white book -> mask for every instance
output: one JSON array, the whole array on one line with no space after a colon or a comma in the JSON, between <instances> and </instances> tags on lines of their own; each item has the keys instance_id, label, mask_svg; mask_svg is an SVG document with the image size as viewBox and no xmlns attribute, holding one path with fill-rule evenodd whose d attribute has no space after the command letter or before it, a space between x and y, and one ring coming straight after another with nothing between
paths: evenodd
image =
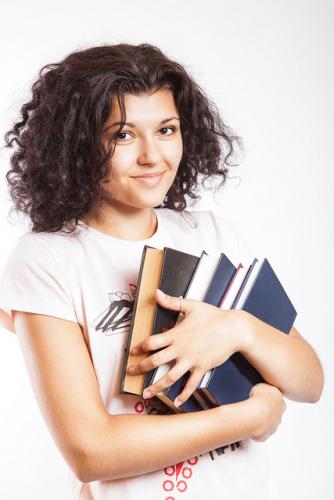
<instances>
[{"instance_id":1,"label":"white book","mask_svg":"<svg viewBox=\"0 0 334 500\"><path fill-rule=\"evenodd\" d=\"M245 264L240 263L229 287L219 307L223 310L227 310L231 309L248 273L253 263L254 265L254 260L246 262ZM206 372L203 377L201 381L198 385L199 390L200 389L206 386L211 376L213 369ZM201 396L201 394L196 391L192 394L198 401L198 395Z\"/></svg>"},{"instance_id":2,"label":"white book","mask_svg":"<svg viewBox=\"0 0 334 500\"><path fill-rule=\"evenodd\" d=\"M257 260L252 269L244 288L241 293L234 308L235 309L242 309L243 306L255 281L256 280L263 263L263 260L259 261L260 260Z\"/></svg>"},{"instance_id":3,"label":"white book","mask_svg":"<svg viewBox=\"0 0 334 500\"><path fill-rule=\"evenodd\" d=\"M231 309L234 302L244 281L245 278L251 264L250 261L241 267L239 267L231 285L220 306L221 309L226 310Z\"/></svg>"}]
</instances>

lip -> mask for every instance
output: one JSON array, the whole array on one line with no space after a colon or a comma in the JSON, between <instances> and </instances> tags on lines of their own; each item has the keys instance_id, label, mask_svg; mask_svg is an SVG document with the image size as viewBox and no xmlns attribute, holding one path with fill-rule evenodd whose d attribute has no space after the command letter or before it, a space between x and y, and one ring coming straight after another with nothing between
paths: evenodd
<instances>
[{"instance_id":1,"label":"lip","mask_svg":"<svg viewBox=\"0 0 334 500\"><path fill-rule=\"evenodd\" d=\"M156 177L163 174L165 172L163 171L164 172L159 172L147 174L137 176L133 176L133 178L145 178Z\"/></svg>"},{"instance_id":2,"label":"lip","mask_svg":"<svg viewBox=\"0 0 334 500\"><path fill-rule=\"evenodd\" d=\"M143 185L150 186L148 187L153 187L155 186L159 183L163 176L165 172L159 172L161 173L153 174L147 174L143 176L138 176L132 177L133 179Z\"/></svg>"}]
</instances>

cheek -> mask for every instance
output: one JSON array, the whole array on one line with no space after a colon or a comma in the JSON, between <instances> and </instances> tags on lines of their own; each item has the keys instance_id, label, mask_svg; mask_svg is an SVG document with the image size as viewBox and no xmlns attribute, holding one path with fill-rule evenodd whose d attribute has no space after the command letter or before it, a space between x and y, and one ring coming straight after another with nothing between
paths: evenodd
<instances>
[{"instance_id":1,"label":"cheek","mask_svg":"<svg viewBox=\"0 0 334 500\"><path fill-rule=\"evenodd\" d=\"M131 166L135 160L136 156L134 148L126 147L119 147L121 148L116 148L113 156L111 160L111 164L119 171L124 170L122 171L126 171L126 168Z\"/></svg>"},{"instance_id":2,"label":"cheek","mask_svg":"<svg viewBox=\"0 0 334 500\"><path fill-rule=\"evenodd\" d=\"M176 156L178 163L180 162L183 154L183 144L182 137L180 134L180 138L177 144L176 152Z\"/></svg>"},{"instance_id":3,"label":"cheek","mask_svg":"<svg viewBox=\"0 0 334 500\"><path fill-rule=\"evenodd\" d=\"M181 140L174 143L172 148L168 148L165 152L165 157L168 161L173 167L178 167L179 164L181 160L183 152L183 147L182 140Z\"/></svg>"},{"instance_id":4,"label":"cheek","mask_svg":"<svg viewBox=\"0 0 334 500\"><path fill-rule=\"evenodd\" d=\"M122 182L131 170L134 163L134 158L133 154L124 148L123 150L118 150L116 149L114 154L110 162L109 171L109 182L115 183L116 182Z\"/></svg>"}]
</instances>

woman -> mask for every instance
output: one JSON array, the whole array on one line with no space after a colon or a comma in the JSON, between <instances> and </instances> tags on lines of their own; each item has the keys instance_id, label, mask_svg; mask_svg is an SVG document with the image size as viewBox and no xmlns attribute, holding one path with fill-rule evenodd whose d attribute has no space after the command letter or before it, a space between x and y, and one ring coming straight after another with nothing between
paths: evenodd
<instances>
[{"instance_id":1,"label":"woman","mask_svg":"<svg viewBox=\"0 0 334 500\"><path fill-rule=\"evenodd\" d=\"M188 212L186 197L195 199L200 177L221 177L223 185L239 138L225 125L215 107L181 65L167 58L159 49L150 45L116 44L82 50L43 68L32 88L32 99L22 107L22 117L6 135L7 147L16 147L7 176L15 208L31 217L32 230L22 236L10 256L1 281L0 304L20 342L36 397L52 436L76 478L82 498L165 499L184 498L199 499L210 493L211 498L273 499L265 440L276 430L286 407L283 396L297 401L318 402L323 388L323 370L314 350L293 327L288 335L279 335L276 330L243 311L223 311L202 301L182 300L183 320L179 325L137 346L137 351L147 353L146 359L132 369L139 374L168 361L176 361L167 375L149 388L142 398L118 392L143 245L175 248L193 254L223 251L236 263L249 258L250 252L240 236L224 218L209 211ZM222 363L235 352L242 352L269 383L255 385L246 401L194 413L171 415L153 414L149 400L189 370L191 375L179 398L181 404L188 399L206 371ZM161 296L156 292L156 302L167 309L180 310L178 297Z\"/></svg>"}]
</instances>

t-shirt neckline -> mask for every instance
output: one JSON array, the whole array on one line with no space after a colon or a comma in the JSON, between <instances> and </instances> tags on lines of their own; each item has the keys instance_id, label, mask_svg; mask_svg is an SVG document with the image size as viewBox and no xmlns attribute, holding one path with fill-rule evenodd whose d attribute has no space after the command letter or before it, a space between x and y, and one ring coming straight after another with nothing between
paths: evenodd
<instances>
[{"instance_id":1,"label":"t-shirt neckline","mask_svg":"<svg viewBox=\"0 0 334 500\"><path fill-rule=\"evenodd\" d=\"M157 221L157 227L155 232L148 238L141 240L129 240L118 238L114 236L108 234L94 228L88 225L83 221L79 219L79 223L84 227L86 233L93 236L98 240L115 244L120 245L135 246L139 246L144 244L148 244L155 240L160 236L162 229L162 223L160 215L158 209L153 209L156 215Z\"/></svg>"}]
</instances>

